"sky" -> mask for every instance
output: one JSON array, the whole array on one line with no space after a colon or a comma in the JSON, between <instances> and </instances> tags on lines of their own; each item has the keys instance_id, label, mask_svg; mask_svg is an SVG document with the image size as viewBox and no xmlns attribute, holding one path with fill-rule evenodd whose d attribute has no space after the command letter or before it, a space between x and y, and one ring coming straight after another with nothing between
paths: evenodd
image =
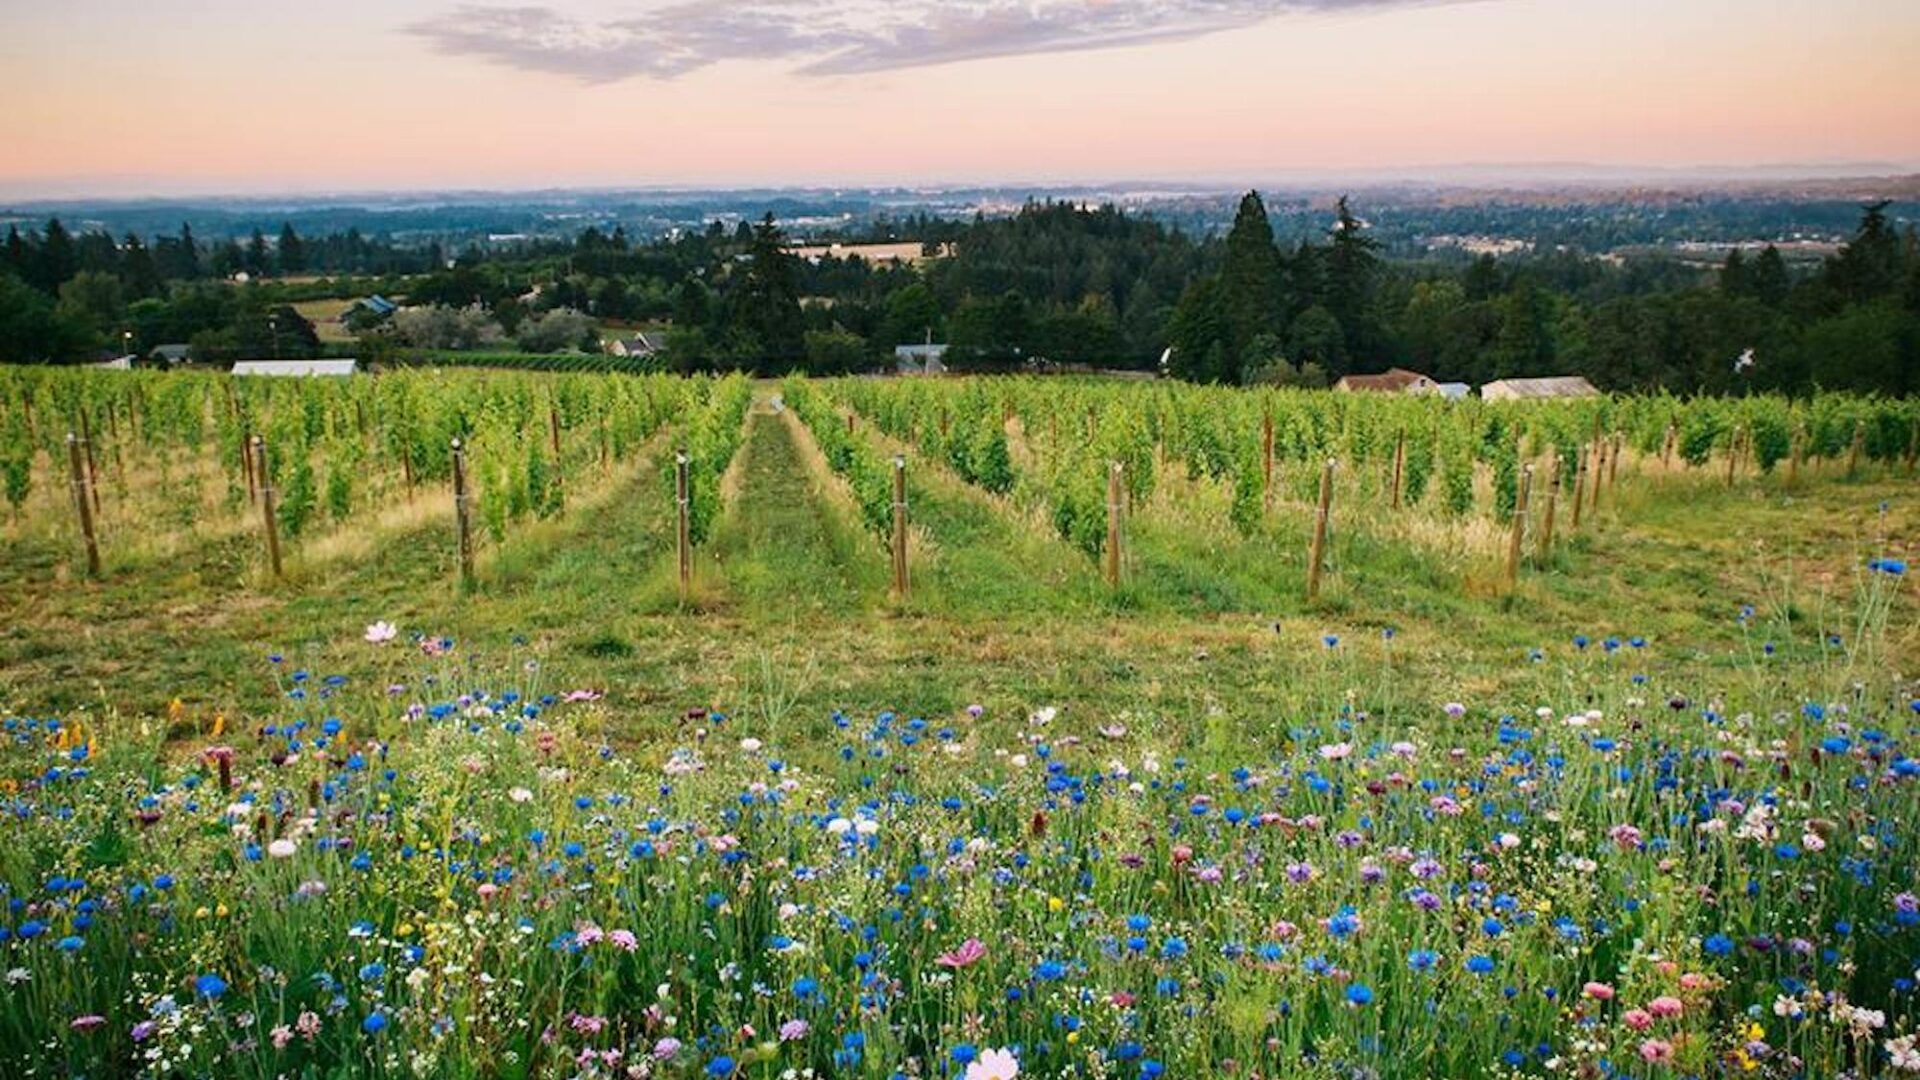
<instances>
[{"instance_id":1,"label":"sky","mask_svg":"<svg viewBox=\"0 0 1920 1080\"><path fill-rule=\"evenodd\" d=\"M1571 163L1651 168L1800 166L1920 168L1920 0L502 0L196 0L190 5L138 0L7 1L0 8L0 196L244 194L575 187L1253 181L1309 174L1414 176L1445 165Z\"/></svg>"}]
</instances>

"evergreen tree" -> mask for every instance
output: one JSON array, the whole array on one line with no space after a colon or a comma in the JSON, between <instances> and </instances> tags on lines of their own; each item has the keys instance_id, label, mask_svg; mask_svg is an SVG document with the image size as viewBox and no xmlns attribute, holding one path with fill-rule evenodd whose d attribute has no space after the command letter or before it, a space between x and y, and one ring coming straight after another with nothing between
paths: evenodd
<instances>
[{"instance_id":1,"label":"evergreen tree","mask_svg":"<svg viewBox=\"0 0 1920 1080\"><path fill-rule=\"evenodd\" d=\"M78 268L72 239L58 218L49 218L35 261L33 284L50 294L57 293L59 286L74 275Z\"/></svg>"},{"instance_id":2,"label":"evergreen tree","mask_svg":"<svg viewBox=\"0 0 1920 1080\"><path fill-rule=\"evenodd\" d=\"M307 268L307 256L304 242L298 235L291 224L283 222L278 241L277 250L279 272L284 275L299 274Z\"/></svg>"},{"instance_id":3,"label":"evergreen tree","mask_svg":"<svg viewBox=\"0 0 1920 1080\"><path fill-rule=\"evenodd\" d=\"M749 261L740 282L729 296L733 325L752 338L759 354L749 366L763 373L780 373L805 360L805 321L799 306L796 282L798 260L786 250L786 238L769 212L762 222L750 229ZM749 347L743 339L737 353L744 353Z\"/></svg>"},{"instance_id":4,"label":"evergreen tree","mask_svg":"<svg viewBox=\"0 0 1920 1080\"><path fill-rule=\"evenodd\" d=\"M1745 258L1737 246L1730 251L1718 274L1718 286L1722 293L1731 296L1751 296L1753 292L1753 277Z\"/></svg>"},{"instance_id":5,"label":"evergreen tree","mask_svg":"<svg viewBox=\"0 0 1920 1080\"><path fill-rule=\"evenodd\" d=\"M1366 235L1362 226L1350 211L1347 198L1343 196L1338 200L1336 223L1330 234L1331 243L1326 255L1326 286L1323 304L1343 328L1347 355L1364 362L1378 352L1380 343L1374 308L1375 283L1379 273L1378 242Z\"/></svg>"},{"instance_id":6,"label":"evergreen tree","mask_svg":"<svg viewBox=\"0 0 1920 1080\"><path fill-rule=\"evenodd\" d=\"M686 277L680 284L675 296L672 320L677 327L692 330L704 328L711 318L711 305L709 292L703 283L692 277Z\"/></svg>"},{"instance_id":7,"label":"evergreen tree","mask_svg":"<svg viewBox=\"0 0 1920 1080\"><path fill-rule=\"evenodd\" d=\"M1168 373L1188 381L1210 383L1237 381L1237 371L1229 364L1227 345L1230 335L1222 279L1212 275L1195 280L1183 293L1170 319L1168 330L1169 345L1172 350Z\"/></svg>"},{"instance_id":8,"label":"evergreen tree","mask_svg":"<svg viewBox=\"0 0 1920 1080\"><path fill-rule=\"evenodd\" d=\"M1885 212L1888 202L1880 201L1866 207L1859 227L1854 235L1825 266L1827 281L1841 296L1851 302L1864 302L1890 293L1899 287L1904 276L1903 253L1899 236L1887 222Z\"/></svg>"},{"instance_id":9,"label":"evergreen tree","mask_svg":"<svg viewBox=\"0 0 1920 1080\"><path fill-rule=\"evenodd\" d=\"M1470 265L1462 281L1465 299L1469 304L1493 299L1504 291L1504 282L1497 262L1491 254L1481 254Z\"/></svg>"},{"instance_id":10,"label":"evergreen tree","mask_svg":"<svg viewBox=\"0 0 1920 1080\"><path fill-rule=\"evenodd\" d=\"M26 242L19 233L17 226L9 226L8 234L3 254L0 254L0 268L25 280L30 274L29 266L31 257L30 250Z\"/></svg>"},{"instance_id":11,"label":"evergreen tree","mask_svg":"<svg viewBox=\"0 0 1920 1080\"><path fill-rule=\"evenodd\" d=\"M1783 258L1777 248L1769 243L1756 258L1748 275L1751 296L1767 306L1777 308L1785 302L1791 287L1791 280Z\"/></svg>"},{"instance_id":12,"label":"evergreen tree","mask_svg":"<svg viewBox=\"0 0 1920 1080\"><path fill-rule=\"evenodd\" d=\"M896 345L921 343L930 333L936 341L945 340L939 305L933 293L923 281L915 281L894 292L888 300L886 317L881 330L881 341L889 350Z\"/></svg>"},{"instance_id":13,"label":"evergreen tree","mask_svg":"<svg viewBox=\"0 0 1920 1080\"><path fill-rule=\"evenodd\" d=\"M153 258L145 245L136 234L130 232L124 237L119 276L128 297L137 298L152 296L159 292L160 280Z\"/></svg>"},{"instance_id":14,"label":"evergreen tree","mask_svg":"<svg viewBox=\"0 0 1920 1080\"><path fill-rule=\"evenodd\" d=\"M252 232L249 242L243 253L242 267L252 277L257 278L266 276L269 266L269 251L262 231L257 226Z\"/></svg>"},{"instance_id":15,"label":"evergreen tree","mask_svg":"<svg viewBox=\"0 0 1920 1080\"><path fill-rule=\"evenodd\" d=\"M1279 332L1279 304L1281 293L1280 260L1265 207L1257 191L1249 191L1240 201L1233 226L1226 239L1226 253L1220 276L1220 294L1227 334L1222 344L1227 356L1227 371L1216 373L1219 381L1238 382L1249 344L1259 335Z\"/></svg>"}]
</instances>

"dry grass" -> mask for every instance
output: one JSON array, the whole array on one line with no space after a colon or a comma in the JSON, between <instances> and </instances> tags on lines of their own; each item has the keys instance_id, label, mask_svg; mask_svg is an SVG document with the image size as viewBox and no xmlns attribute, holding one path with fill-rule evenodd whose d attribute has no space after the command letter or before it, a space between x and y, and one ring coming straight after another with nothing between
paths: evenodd
<instances>
[{"instance_id":1,"label":"dry grass","mask_svg":"<svg viewBox=\"0 0 1920 1080\"><path fill-rule=\"evenodd\" d=\"M944 255L926 256L922 244L917 242L814 245L794 248L791 253L802 259L820 258L829 255L840 258L859 257L871 263L894 263L906 265L915 265Z\"/></svg>"},{"instance_id":2,"label":"dry grass","mask_svg":"<svg viewBox=\"0 0 1920 1080\"><path fill-rule=\"evenodd\" d=\"M353 334L338 320L356 301L349 299L323 299L298 302L292 305L298 314L313 324L317 336L322 343L351 343L354 339Z\"/></svg>"}]
</instances>

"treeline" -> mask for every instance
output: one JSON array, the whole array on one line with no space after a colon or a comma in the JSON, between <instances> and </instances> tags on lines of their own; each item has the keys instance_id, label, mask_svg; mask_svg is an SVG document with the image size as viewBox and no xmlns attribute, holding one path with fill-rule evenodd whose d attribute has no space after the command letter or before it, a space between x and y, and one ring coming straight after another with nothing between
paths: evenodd
<instances>
[{"instance_id":1,"label":"treeline","mask_svg":"<svg viewBox=\"0 0 1920 1080\"><path fill-rule=\"evenodd\" d=\"M1570 248L1504 256L1393 258L1360 213L1341 199L1318 234L1279 240L1260 194L1248 192L1224 236L1200 236L1109 206L1032 202L1010 216L956 221L919 213L877 225L862 238L919 241L927 256L912 265L831 255L801 260L774 216L644 241L590 227L571 240L530 241L507 252L470 247L449 264L438 247L398 248L347 232L308 239L292 232L205 246L188 231L150 239L67 232L56 220L35 232L10 231L0 269L0 356L10 360L74 360L122 342L206 341L200 358L299 354L312 333L285 304L296 287L274 281L290 274L385 272L381 290L403 298L417 326L374 317L355 324L368 352L419 343L434 326L472 326L486 347L512 338L522 349L591 349L603 323L667 326L665 363L680 370L835 373L890 365L895 346L931 340L949 345L949 366L1001 371L1063 365L1155 369L1198 382L1324 385L1344 374L1410 366L1443 381L1481 383L1498 377L1580 374L1606 389L1729 392L1751 389L1801 393L1820 387L1901 394L1920 390L1920 245L1877 204L1866 207L1851 238L1821 265L1795 268L1774 248L1732 255L1716 272L1669 257L1591 256ZM223 281L243 272L254 282L240 290Z\"/></svg>"},{"instance_id":2,"label":"treeline","mask_svg":"<svg viewBox=\"0 0 1920 1080\"><path fill-rule=\"evenodd\" d=\"M1578 374L1607 389L1725 393L1758 388L1799 394L1818 387L1902 394L1920 391L1920 247L1911 228L1900 234L1887 220L1884 204L1868 205L1852 238L1814 271L1795 275L1771 244L1752 257L1735 250L1714 274L1667 259L1615 260L1564 253L1509 259L1482 256L1463 268L1386 261L1342 199L1324 243L1304 242L1288 251L1275 244L1260 197L1251 192L1243 200L1217 270L1199 276L1184 292L1169 324L1173 373L1196 381L1322 384L1345 373L1409 366L1443 381L1481 383L1495 378Z\"/></svg>"}]
</instances>

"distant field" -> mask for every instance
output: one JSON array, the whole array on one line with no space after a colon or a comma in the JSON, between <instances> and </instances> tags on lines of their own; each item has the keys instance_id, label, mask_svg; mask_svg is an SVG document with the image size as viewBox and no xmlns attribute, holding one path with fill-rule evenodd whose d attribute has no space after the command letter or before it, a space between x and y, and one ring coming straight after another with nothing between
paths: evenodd
<instances>
[{"instance_id":1,"label":"distant field","mask_svg":"<svg viewBox=\"0 0 1920 1080\"><path fill-rule=\"evenodd\" d=\"M871 244L846 244L814 245L795 248L792 252L798 257L808 259L831 255L842 258L857 255L871 262L893 262L916 264L930 257L922 253L922 243L915 241L910 242Z\"/></svg>"},{"instance_id":2,"label":"distant field","mask_svg":"<svg viewBox=\"0 0 1920 1080\"><path fill-rule=\"evenodd\" d=\"M335 342L344 343L353 341L353 336L339 320L341 315L355 302L349 299L325 299L299 302L292 305L299 314L314 324L317 335L322 342Z\"/></svg>"}]
</instances>

